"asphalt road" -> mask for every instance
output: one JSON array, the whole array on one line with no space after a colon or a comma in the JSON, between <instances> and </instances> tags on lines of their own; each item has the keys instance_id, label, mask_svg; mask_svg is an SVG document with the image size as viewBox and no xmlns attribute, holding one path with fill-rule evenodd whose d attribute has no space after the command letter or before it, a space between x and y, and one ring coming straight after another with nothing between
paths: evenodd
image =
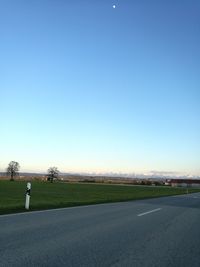
<instances>
[{"instance_id":1,"label":"asphalt road","mask_svg":"<svg viewBox=\"0 0 200 267\"><path fill-rule=\"evenodd\" d=\"M105 267L109 266L154 267L200 267L200 193L188 195L153 199L139 201L97 205L39 212L16 215L6 215L0 216L0 266L29 266L34 266L38 267L43 266L81 266L92 267L101 266Z\"/></svg>"}]
</instances>

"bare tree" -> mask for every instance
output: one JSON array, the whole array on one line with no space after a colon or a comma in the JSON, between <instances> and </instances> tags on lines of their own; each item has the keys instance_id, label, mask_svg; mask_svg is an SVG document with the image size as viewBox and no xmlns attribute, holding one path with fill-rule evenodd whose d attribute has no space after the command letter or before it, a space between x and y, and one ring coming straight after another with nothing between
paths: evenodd
<instances>
[{"instance_id":1,"label":"bare tree","mask_svg":"<svg viewBox=\"0 0 200 267\"><path fill-rule=\"evenodd\" d=\"M8 166L7 169L7 173L10 177L10 181L14 181L14 178L17 174L18 176L18 174L20 167L19 163L14 161L11 161Z\"/></svg>"},{"instance_id":2,"label":"bare tree","mask_svg":"<svg viewBox=\"0 0 200 267\"><path fill-rule=\"evenodd\" d=\"M48 176L47 180L51 182L52 184L53 182L53 180L57 178L58 178L60 172L59 171L57 167L51 167L48 169L48 173L47 178Z\"/></svg>"}]
</instances>

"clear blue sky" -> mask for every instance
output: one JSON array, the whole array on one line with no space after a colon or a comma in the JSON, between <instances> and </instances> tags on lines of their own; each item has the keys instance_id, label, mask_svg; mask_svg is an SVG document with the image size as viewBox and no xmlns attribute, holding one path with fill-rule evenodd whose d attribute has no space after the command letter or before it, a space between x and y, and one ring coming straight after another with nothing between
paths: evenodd
<instances>
[{"instance_id":1,"label":"clear blue sky","mask_svg":"<svg viewBox=\"0 0 200 267\"><path fill-rule=\"evenodd\" d=\"M56 166L62 171L83 171L144 172L153 170L162 171L173 171L200 174L200 4L199 0L72 0L17 0L0 0L0 116L1 120L0 141L0 169L4 170L11 159L19 162L23 170L36 171L45 171L50 166Z\"/></svg>"}]
</instances>

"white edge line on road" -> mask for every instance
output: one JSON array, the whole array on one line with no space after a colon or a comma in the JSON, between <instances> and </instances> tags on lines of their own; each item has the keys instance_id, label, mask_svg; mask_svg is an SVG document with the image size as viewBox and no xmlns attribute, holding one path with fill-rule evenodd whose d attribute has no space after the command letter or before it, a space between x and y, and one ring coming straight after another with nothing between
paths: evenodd
<instances>
[{"instance_id":1,"label":"white edge line on road","mask_svg":"<svg viewBox=\"0 0 200 267\"><path fill-rule=\"evenodd\" d=\"M110 205L115 205L121 203L119 204L130 202L132 201L121 201L123 202L118 202L102 203L96 204L84 205L74 206L70 207L58 208L42 210L34 211L30 211L15 213L8 214L4 214L0 215L0 219L4 217L18 216L21 215L28 215L40 213L50 212L54 211L67 210L83 208L87 208L91 207L91 208L95 206Z\"/></svg>"},{"instance_id":2,"label":"white edge line on road","mask_svg":"<svg viewBox=\"0 0 200 267\"><path fill-rule=\"evenodd\" d=\"M136 215L140 217L141 216L151 213L161 210L163 208L159 208L152 210Z\"/></svg>"}]
</instances>

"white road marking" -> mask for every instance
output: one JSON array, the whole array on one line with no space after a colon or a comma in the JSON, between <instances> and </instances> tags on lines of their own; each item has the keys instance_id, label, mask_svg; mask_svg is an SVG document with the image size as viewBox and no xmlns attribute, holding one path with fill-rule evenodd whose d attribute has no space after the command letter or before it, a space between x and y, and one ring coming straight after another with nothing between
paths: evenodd
<instances>
[{"instance_id":1,"label":"white road marking","mask_svg":"<svg viewBox=\"0 0 200 267\"><path fill-rule=\"evenodd\" d=\"M161 210L163 208L156 208L158 209L151 210L137 215L137 216L141 216L151 213Z\"/></svg>"},{"instance_id":2,"label":"white road marking","mask_svg":"<svg viewBox=\"0 0 200 267\"><path fill-rule=\"evenodd\" d=\"M193 195L189 193L190 194L178 195L174 195L169 197L180 198L200 198L200 196L199 195L195 196L193 196Z\"/></svg>"},{"instance_id":3,"label":"white road marking","mask_svg":"<svg viewBox=\"0 0 200 267\"><path fill-rule=\"evenodd\" d=\"M28 215L42 213L56 211L69 210L73 209L90 208L97 206L101 206L116 205L129 202L129 203L132 201L124 201L122 202L113 202L93 204L87 205L83 205L68 207L48 209L35 211L30 211L15 213L8 214L4 214L0 215L0 219L4 217L18 216L21 215Z\"/></svg>"}]
</instances>

